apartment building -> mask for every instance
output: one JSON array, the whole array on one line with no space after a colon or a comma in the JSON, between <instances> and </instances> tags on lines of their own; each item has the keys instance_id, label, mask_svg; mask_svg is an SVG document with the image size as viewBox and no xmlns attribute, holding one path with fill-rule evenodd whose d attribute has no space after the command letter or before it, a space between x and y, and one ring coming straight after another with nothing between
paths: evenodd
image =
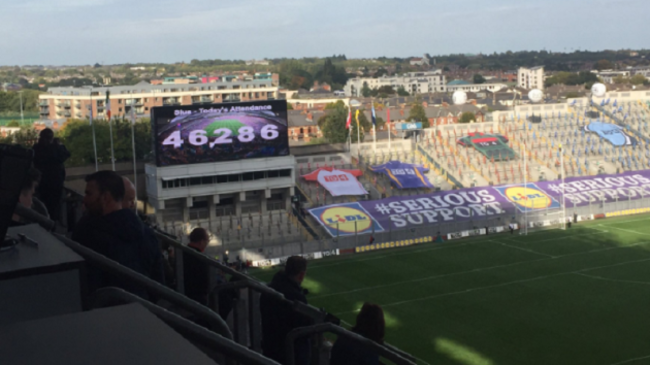
<instances>
[{"instance_id":1,"label":"apartment building","mask_svg":"<svg viewBox=\"0 0 650 365\"><path fill-rule=\"evenodd\" d=\"M531 89L538 89L543 90L544 86L544 66L536 66L531 68L521 67L518 69L517 76L517 85L522 88L530 90Z\"/></svg>"},{"instance_id":2,"label":"apartment building","mask_svg":"<svg viewBox=\"0 0 650 365\"><path fill-rule=\"evenodd\" d=\"M345 95L356 97L361 96L361 90L366 83L370 89L376 89L385 86L392 86L395 91L402 86L408 92L412 94L428 93L433 92L446 92L446 79L441 70L436 70L421 72L412 72L398 76L374 78L368 77L356 77L348 80L344 88Z\"/></svg>"},{"instance_id":3,"label":"apartment building","mask_svg":"<svg viewBox=\"0 0 650 365\"><path fill-rule=\"evenodd\" d=\"M39 96L40 115L42 119L61 120L72 118L82 119L88 116L91 106L94 118L106 118L106 91L110 92L110 110L113 117L130 116L132 108L137 117L149 116L151 107L169 105L183 105L266 100L278 99L278 87L272 85L271 80L253 80L237 82L219 82L196 84L186 84L152 85L146 82L141 82L135 85L129 86L97 87L91 88L59 87L49 88L47 92Z\"/></svg>"}]
</instances>

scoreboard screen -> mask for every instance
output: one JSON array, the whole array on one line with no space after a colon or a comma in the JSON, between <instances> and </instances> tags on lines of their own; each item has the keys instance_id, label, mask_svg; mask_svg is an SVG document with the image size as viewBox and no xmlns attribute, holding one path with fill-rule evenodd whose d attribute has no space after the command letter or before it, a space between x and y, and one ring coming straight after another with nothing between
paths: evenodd
<instances>
[{"instance_id":1,"label":"scoreboard screen","mask_svg":"<svg viewBox=\"0 0 650 365\"><path fill-rule=\"evenodd\" d=\"M286 100L270 100L266 101L178 106L166 106L152 108L151 115L154 148L157 166L167 166L189 164L219 162L255 158L282 156L289 156L287 110Z\"/></svg>"}]
</instances>

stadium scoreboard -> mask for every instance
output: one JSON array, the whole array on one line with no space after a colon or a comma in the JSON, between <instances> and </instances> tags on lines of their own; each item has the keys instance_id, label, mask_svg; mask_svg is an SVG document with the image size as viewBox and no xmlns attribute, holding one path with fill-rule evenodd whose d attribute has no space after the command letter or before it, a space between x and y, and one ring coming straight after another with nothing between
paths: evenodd
<instances>
[{"instance_id":1,"label":"stadium scoreboard","mask_svg":"<svg viewBox=\"0 0 650 365\"><path fill-rule=\"evenodd\" d=\"M199 105L154 107L151 111L151 118L155 158L157 167L190 164L220 162L255 158L285 156L289 156L287 105L285 100L270 100L264 101Z\"/></svg>"}]
</instances>

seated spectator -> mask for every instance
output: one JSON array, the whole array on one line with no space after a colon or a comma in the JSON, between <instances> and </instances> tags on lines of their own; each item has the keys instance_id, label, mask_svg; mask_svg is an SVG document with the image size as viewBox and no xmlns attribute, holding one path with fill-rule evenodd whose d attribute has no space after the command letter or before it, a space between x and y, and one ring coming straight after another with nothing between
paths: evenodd
<instances>
[{"instance_id":1,"label":"seated spectator","mask_svg":"<svg viewBox=\"0 0 650 365\"><path fill-rule=\"evenodd\" d=\"M143 224L133 211L122 207L125 192L123 179L113 171L99 171L86 177L85 195L83 200L86 216L77 225L72 235L72 239L104 256L149 278L153 276L151 270L152 259L155 255L148 244ZM88 284L91 292L99 288L110 286L116 286L146 298L146 293L143 288L127 279L117 278L91 265L88 269Z\"/></svg>"},{"instance_id":2,"label":"seated spectator","mask_svg":"<svg viewBox=\"0 0 650 365\"><path fill-rule=\"evenodd\" d=\"M330 365L379 365L379 355L375 352L357 344L351 340L344 337L340 337L331 349ZM357 316L356 325L352 328L352 332L354 332L378 343L382 345L384 340L385 326L384 314L381 307L376 304L365 303Z\"/></svg>"},{"instance_id":3,"label":"seated spectator","mask_svg":"<svg viewBox=\"0 0 650 365\"><path fill-rule=\"evenodd\" d=\"M189 254L185 254L183 258L184 283L185 295L192 300L207 306L209 290L209 267L199 259ZM190 234L188 247L202 254L209 243L209 234L205 229L200 227L194 229Z\"/></svg>"},{"instance_id":4,"label":"seated spectator","mask_svg":"<svg viewBox=\"0 0 650 365\"><path fill-rule=\"evenodd\" d=\"M262 321L262 347L264 355L283 364L287 363L285 354L287 334L292 330L299 327L309 326L313 324L313 319L295 312L290 304L280 301L273 297L262 294L260 302L260 306ZM295 301L307 304L305 291L301 286L306 274L307 262L305 258L298 256L292 256L287 261L284 269L275 274L269 287L283 294L288 301ZM295 341L295 365L309 365L311 349L308 337L303 337Z\"/></svg>"},{"instance_id":5,"label":"seated spectator","mask_svg":"<svg viewBox=\"0 0 650 365\"><path fill-rule=\"evenodd\" d=\"M51 129L47 128L40 132L38 142L33 146L34 154L34 167L41 171L42 175L42 182L38 188L38 198L45 204L52 219L55 220L60 220L60 214L65 176L66 176L64 163L70 156L70 154L64 145L62 145L58 139L54 138L54 133Z\"/></svg>"},{"instance_id":6,"label":"seated spectator","mask_svg":"<svg viewBox=\"0 0 650 365\"><path fill-rule=\"evenodd\" d=\"M161 248L161 246L152 229L143 222L143 226L146 239L147 238L146 242L149 246L147 252L149 252L153 255L150 257L151 261L149 265L150 278L164 285L165 285L165 277L163 269L163 258ZM131 181L127 178L123 176L123 180L125 191L125 195L122 204L122 209L128 209L136 213L137 204L135 187Z\"/></svg>"},{"instance_id":7,"label":"seated spectator","mask_svg":"<svg viewBox=\"0 0 650 365\"><path fill-rule=\"evenodd\" d=\"M27 172L19 197L19 203L28 208L32 208L34 203L34 194L40 180L41 176L40 172L34 168L30 168ZM23 218L15 214L14 214L10 223L10 226L18 226L27 223Z\"/></svg>"}]
</instances>

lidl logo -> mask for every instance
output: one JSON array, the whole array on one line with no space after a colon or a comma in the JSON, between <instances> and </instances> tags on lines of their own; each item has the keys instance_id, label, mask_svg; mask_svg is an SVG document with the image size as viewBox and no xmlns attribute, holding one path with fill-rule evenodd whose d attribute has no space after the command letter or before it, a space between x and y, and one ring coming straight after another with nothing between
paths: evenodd
<instances>
[{"instance_id":1,"label":"lidl logo","mask_svg":"<svg viewBox=\"0 0 650 365\"><path fill-rule=\"evenodd\" d=\"M543 191L533 183L531 183L524 185L520 185L496 187L499 193L516 205L518 209L523 212L530 211L550 209L560 208L560 204L552 197Z\"/></svg>"},{"instance_id":2,"label":"lidl logo","mask_svg":"<svg viewBox=\"0 0 650 365\"><path fill-rule=\"evenodd\" d=\"M374 227L374 232L384 232L383 227L358 203L345 203L347 204L334 205L316 208L308 210L313 217L318 220L321 225L326 228L333 237L349 235L371 233Z\"/></svg>"}]
</instances>

